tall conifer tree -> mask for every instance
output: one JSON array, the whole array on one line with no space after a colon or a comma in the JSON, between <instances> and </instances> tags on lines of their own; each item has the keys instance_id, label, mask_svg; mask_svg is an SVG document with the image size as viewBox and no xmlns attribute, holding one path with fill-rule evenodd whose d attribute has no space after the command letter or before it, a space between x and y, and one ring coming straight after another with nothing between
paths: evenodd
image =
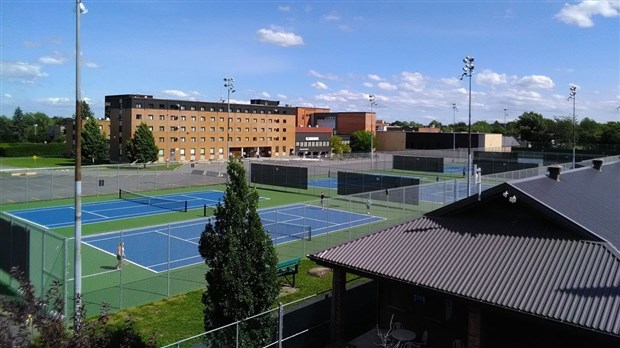
<instances>
[{"instance_id":1,"label":"tall conifer tree","mask_svg":"<svg viewBox=\"0 0 620 348\"><path fill-rule=\"evenodd\" d=\"M268 310L275 300L279 292L279 283L276 275L277 257L271 238L265 233L257 210L259 197L257 191L249 186L246 177L246 172L240 160L230 159L227 170L229 178L223 200L216 206L214 220L207 223L200 239L199 250L208 267L206 275L207 286L202 298L204 306L204 323L207 330L237 321ZM268 316L263 316L242 323L239 332L240 347L263 347L272 339L274 324ZM219 332L212 340L216 347L235 347L235 335L228 332Z\"/></svg>"}]
</instances>

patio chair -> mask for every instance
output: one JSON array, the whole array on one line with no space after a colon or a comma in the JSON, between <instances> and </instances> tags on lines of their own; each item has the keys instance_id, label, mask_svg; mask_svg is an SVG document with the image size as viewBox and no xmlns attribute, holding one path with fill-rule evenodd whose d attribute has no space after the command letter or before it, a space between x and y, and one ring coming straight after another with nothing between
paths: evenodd
<instances>
[{"instance_id":1,"label":"patio chair","mask_svg":"<svg viewBox=\"0 0 620 348\"><path fill-rule=\"evenodd\" d=\"M460 340L459 339L455 339L452 343L452 348L465 348L465 347L464 343Z\"/></svg>"},{"instance_id":2,"label":"patio chair","mask_svg":"<svg viewBox=\"0 0 620 348\"><path fill-rule=\"evenodd\" d=\"M428 339L428 331L426 330L424 330L421 337L419 341L410 342L412 343L412 348L420 348L427 345Z\"/></svg>"}]
</instances>

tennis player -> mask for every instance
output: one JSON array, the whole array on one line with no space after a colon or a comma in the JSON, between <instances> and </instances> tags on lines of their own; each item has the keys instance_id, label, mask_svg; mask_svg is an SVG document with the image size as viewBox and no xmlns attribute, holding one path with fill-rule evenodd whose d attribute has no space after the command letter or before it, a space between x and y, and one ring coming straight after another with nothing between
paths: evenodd
<instances>
[{"instance_id":1,"label":"tennis player","mask_svg":"<svg viewBox=\"0 0 620 348\"><path fill-rule=\"evenodd\" d=\"M118 261L117 266L116 264L116 269L121 269L123 265L123 261L125 258L125 253L124 244L123 242L119 242L117 249L116 257Z\"/></svg>"}]
</instances>

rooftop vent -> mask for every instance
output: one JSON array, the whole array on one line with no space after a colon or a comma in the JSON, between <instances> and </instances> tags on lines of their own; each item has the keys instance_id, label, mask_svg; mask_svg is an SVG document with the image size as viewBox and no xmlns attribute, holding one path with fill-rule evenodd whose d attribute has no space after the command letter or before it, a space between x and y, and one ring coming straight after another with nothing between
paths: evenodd
<instances>
[{"instance_id":1,"label":"rooftop vent","mask_svg":"<svg viewBox=\"0 0 620 348\"><path fill-rule=\"evenodd\" d=\"M599 171L603 170L602 169L603 161L602 159L594 159L592 162L593 168Z\"/></svg>"},{"instance_id":2,"label":"rooftop vent","mask_svg":"<svg viewBox=\"0 0 620 348\"><path fill-rule=\"evenodd\" d=\"M560 178L561 166L549 166L548 168L549 178L550 178L556 181L560 181Z\"/></svg>"}]
</instances>

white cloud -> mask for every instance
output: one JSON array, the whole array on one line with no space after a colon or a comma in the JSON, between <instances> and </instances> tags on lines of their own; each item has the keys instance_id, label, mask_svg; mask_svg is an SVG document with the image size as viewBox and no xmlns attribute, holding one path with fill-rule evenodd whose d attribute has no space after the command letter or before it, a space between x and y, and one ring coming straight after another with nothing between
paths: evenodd
<instances>
[{"instance_id":1,"label":"white cloud","mask_svg":"<svg viewBox=\"0 0 620 348\"><path fill-rule=\"evenodd\" d=\"M520 105L541 101L542 95L539 93L532 91L519 90L515 90L510 92L509 95L513 100L514 103Z\"/></svg>"},{"instance_id":2,"label":"white cloud","mask_svg":"<svg viewBox=\"0 0 620 348\"><path fill-rule=\"evenodd\" d=\"M18 81L22 83L28 84L32 84L39 78L48 76L48 74L41 71L41 66L33 64L21 62L0 62L0 77L4 79Z\"/></svg>"},{"instance_id":3,"label":"white cloud","mask_svg":"<svg viewBox=\"0 0 620 348\"><path fill-rule=\"evenodd\" d=\"M363 85L364 87L368 88L372 88L374 85L372 83L368 82L364 82Z\"/></svg>"},{"instance_id":4,"label":"white cloud","mask_svg":"<svg viewBox=\"0 0 620 348\"><path fill-rule=\"evenodd\" d=\"M422 91L425 86L425 80L423 75L419 73L415 72L416 73L408 72L402 72L401 77L402 81L401 86L406 89L416 91Z\"/></svg>"},{"instance_id":5,"label":"white cloud","mask_svg":"<svg viewBox=\"0 0 620 348\"><path fill-rule=\"evenodd\" d=\"M63 64L66 60L65 58L58 54L56 54L52 56L45 56L38 58L38 62L45 65L58 65Z\"/></svg>"},{"instance_id":6,"label":"white cloud","mask_svg":"<svg viewBox=\"0 0 620 348\"><path fill-rule=\"evenodd\" d=\"M271 98L271 95L269 93L265 92L261 92L261 94L260 95L265 98Z\"/></svg>"},{"instance_id":7,"label":"white cloud","mask_svg":"<svg viewBox=\"0 0 620 348\"><path fill-rule=\"evenodd\" d=\"M48 75L45 73L41 72L41 66L22 62L0 62L1 72L3 77L30 77L28 78L37 77L43 77Z\"/></svg>"},{"instance_id":8,"label":"white cloud","mask_svg":"<svg viewBox=\"0 0 620 348\"><path fill-rule=\"evenodd\" d=\"M317 89L328 89L328 86L322 82L318 81L314 83L313 82L312 87L313 87Z\"/></svg>"},{"instance_id":9,"label":"white cloud","mask_svg":"<svg viewBox=\"0 0 620 348\"><path fill-rule=\"evenodd\" d=\"M97 64L93 62L86 62L84 65L89 68L98 68L101 67Z\"/></svg>"},{"instance_id":10,"label":"white cloud","mask_svg":"<svg viewBox=\"0 0 620 348\"><path fill-rule=\"evenodd\" d=\"M342 24L343 25L339 25L338 28L342 31L347 32L351 32L352 30L348 25Z\"/></svg>"},{"instance_id":11,"label":"white cloud","mask_svg":"<svg viewBox=\"0 0 620 348\"><path fill-rule=\"evenodd\" d=\"M487 68L480 73L476 75L476 82L483 85L495 86L505 84L507 83L507 78L505 74L499 74L492 71Z\"/></svg>"},{"instance_id":12,"label":"white cloud","mask_svg":"<svg viewBox=\"0 0 620 348\"><path fill-rule=\"evenodd\" d=\"M387 82L380 82L376 85L380 88L384 90L397 90L397 86L391 84Z\"/></svg>"},{"instance_id":13,"label":"white cloud","mask_svg":"<svg viewBox=\"0 0 620 348\"><path fill-rule=\"evenodd\" d=\"M455 87L457 87L459 84L460 83L458 78L454 77L450 78L442 78L441 77L440 82L448 86Z\"/></svg>"},{"instance_id":14,"label":"white cloud","mask_svg":"<svg viewBox=\"0 0 620 348\"><path fill-rule=\"evenodd\" d=\"M375 74L369 74L368 77L371 80L378 81L382 81L383 79L377 75Z\"/></svg>"},{"instance_id":15,"label":"white cloud","mask_svg":"<svg viewBox=\"0 0 620 348\"><path fill-rule=\"evenodd\" d=\"M280 99L287 99L287 96L283 94L277 94L277 97Z\"/></svg>"},{"instance_id":16,"label":"white cloud","mask_svg":"<svg viewBox=\"0 0 620 348\"><path fill-rule=\"evenodd\" d=\"M29 41L27 40L22 42L22 45L27 48L37 48L41 45L37 42L33 41Z\"/></svg>"},{"instance_id":17,"label":"white cloud","mask_svg":"<svg viewBox=\"0 0 620 348\"><path fill-rule=\"evenodd\" d=\"M598 0L582 1L581 3L573 5L569 4L565 4L561 11L555 15L555 18L567 24L573 24L583 28L588 28L594 26L594 23L592 19L595 15L600 15L606 17L616 17L620 16L620 2L616 1L604 1Z\"/></svg>"},{"instance_id":18,"label":"white cloud","mask_svg":"<svg viewBox=\"0 0 620 348\"><path fill-rule=\"evenodd\" d=\"M328 102L342 102L362 100L367 101L368 95L369 94L365 94L356 92L352 92L348 90L340 90L330 94L326 94L316 95L316 99Z\"/></svg>"},{"instance_id":19,"label":"white cloud","mask_svg":"<svg viewBox=\"0 0 620 348\"><path fill-rule=\"evenodd\" d=\"M56 105L65 104L73 102L73 99L68 98L64 97L48 97L50 98L43 99L42 102L48 104Z\"/></svg>"},{"instance_id":20,"label":"white cloud","mask_svg":"<svg viewBox=\"0 0 620 348\"><path fill-rule=\"evenodd\" d=\"M291 9L291 7L287 5L286 6L282 5L281 4L278 8L279 11L285 12L289 12Z\"/></svg>"},{"instance_id":21,"label":"white cloud","mask_svg":"<svg viewBox=\"0 0 620 348\"><path fill-rule=\"evenodd\" d=\"M329 14L323 15L323 20L328 21L339 21L341 19L340 16L337 15L333 13Z\"/></svg>"},{"instance_id":22,"label":"white cloud","mask_svg":"<svg viewBox=\"0 0 620 348\"><path fill-rule=\"evenodd\" d=\"M258 39L261 43L262 42L279 46L284 47L296 46L304 44L302 37L295 34L291 32L285 32L282 28L274 27L270 28L272 29L268 29L262 28L257 31Z\"/></svg>"},{"instance_id":23,"label":"white cloud","mask_svg":"<svg viewBox=\"0 0 620 348\"><path fill-rule=\"evenodd\" d=\"M525 88L532 88L551 89L555 87L554 82L549 77L541 75L528 75L530 76L525 76L518 80L517 84Z\"/></svg>"},{"instance_id":24,"label":"white cloud","mask_svg":"<svg viewBox=\"0 0 620 348\"><path fill-rule=\"evenodd\" d=\"M334 74L328 73L320 73L314 70L310 70L309 73L309 75L314 77L331 80L337 80L338 78L338 76Z\"/></svg>"},{"instance_id":25,"label":"white cloud","mask_svg":"<svg viewBox=\"0 0 620 348\"><path fill-rule=\"evenodd\" d=\"M188 94L179 90L163 90L161 93L165 95L167 95L175 97L179 97L183 98L188 97Z\"/></svg>"},{"instance_id":26,"label":"white cloud","mask_svg":"<svg viewBox=\"0 0 620 348\"><path fill-rule=\"evenodd\" d=\"M8 93L7 93L5 93L4 96L5 98L9 98L10 99L14 97L10 94Z\"/></svg>"}]
</instances>

